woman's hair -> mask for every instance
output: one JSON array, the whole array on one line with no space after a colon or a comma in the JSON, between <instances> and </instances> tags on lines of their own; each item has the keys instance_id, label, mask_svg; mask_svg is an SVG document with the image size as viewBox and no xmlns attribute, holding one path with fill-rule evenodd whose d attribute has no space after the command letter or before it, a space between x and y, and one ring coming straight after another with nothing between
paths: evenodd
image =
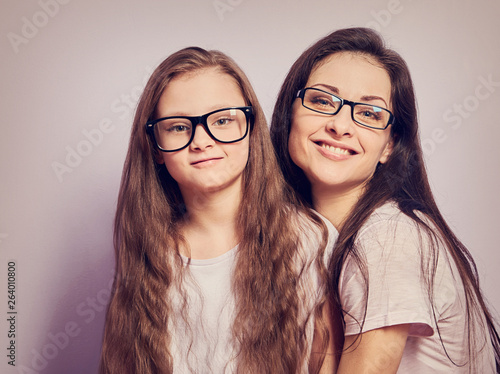
<instances>
[{"instance_id":1,"label":"woman's hair","mask_svg":"<svg viewBox=\"0 0 500 374\"><path fill-rule=\"evenodd\" d=\"M100 367L100 373L171 373L174 359L169 349L172 334L168 327L174 316L167 295L169 290L181 284L183 264L178 248L187 243L178 230L180 220L186 212L184 202L178 186L164 165L157 163L159 152L146 132L145 123L155 117L155 108L164 90L171 80L182 75L213 69L232 77L240 89L247 105L253 107L254 124L249 136L249 159L243 174L243 188L237 224L240 241L232 283L236 308L232 331L237 350L237 371L245 373L296 373L305 363L305 328L298 315L301 301L298 296L298 271L295 266L298 235L293 219L292 208L307 215L310 221L323 230L323 245L327 242L324 224L311 212L301 207L293 208L293 196L283 179L277 164L264 115L248 79L232 59L220 52L191 47L174 53L161 63L151 76L138 103L123 171L114 228L114 243L116 254L116 275L113 287L113 294L107 313ZM322 273L326 281L326 268ZM315 266L321 267L318 259Z\"/></svg>"},{"instance_id":2,"label":"woman's hair","mask_svg":"<svg viewBox=\"0 0 500 374\"><path fill-rule=\"evenodd\" d=\"M500 350L499 337L492 318L481 294L476 266L469 252L453 233L445 221L436 204L428 182L418 133L417 110L415 95L409 70L403 58L396 52L385 47L383 40L375 31L365 28L351 28L336 31L319 40L304 52L292 66L281 88L273 114L271 128L271 136L284 177L306 204L312 205L311 186L304 173L291 160L288 150L288 141L292 118L292 107L298 91L304 88L311 73L331 55L340 52L348 52L365 56L374 60L387 71L391 82L391 99L395 122L391 127L391 135L394 142L392 152L386 163L378 165L373 176L368 182L363 194L343 223L335 249L329 265L333 301L340 309L338 283L342 267L347 257L351 255L363 270L364 265L357 252L354 244L359 230L375 209L390 201L396 202L402 212L417 222L432 239L430 243L437 243L436 238L442 238L447 249L457 266L464 286L467 304L467 322L472 330L476 319L481 319L484 314L496 355L497 371L499 370ZM424 271L430 276L429 293L432 305L432 284L437 258L437 248L431 248L431 259ZM418 217L419 211L431 220L430 226ZM475 352L474 342L469 342L469 353Z\"/></svg>"}]
</instances>

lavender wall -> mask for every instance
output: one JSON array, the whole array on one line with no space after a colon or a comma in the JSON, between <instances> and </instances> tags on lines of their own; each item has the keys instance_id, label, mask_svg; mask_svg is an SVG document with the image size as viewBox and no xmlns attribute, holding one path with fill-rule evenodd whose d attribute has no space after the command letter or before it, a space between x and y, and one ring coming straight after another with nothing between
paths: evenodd
<instances>
[{"instance_id":1,"label":"lavender wall","mask_svg":"<svg viewBox=\"0 0 500 374\"><path fill-rule=\"evenodd\" d=\"M500 305L497 239L500 183L500 124L498 112L500 96L500 50L498 46L500 7L499 1L415 1L409 0L343 1L266 1L262 0L114 1L51 0L25 1L1 0L0 11L0 109L1 117L0 156L0 314L1 373L96 373L105 311L113 271L112 222L133 111L144 84L152 69L169 54L190 44L224 51L233 57L249 75L269 119L277 91L291 63L311 43L334 29L351 26L368 26L380 30L390 45L406 58L414 78L419 103L421 130L431 183L442 212L476 258L486 296L498 311ZM17 314L8 314L8 261L15 261ZM15 367L8 366L9 329L15 328ZM15 325L7 320L15 315Z\"/></svg>"}]
</instances>

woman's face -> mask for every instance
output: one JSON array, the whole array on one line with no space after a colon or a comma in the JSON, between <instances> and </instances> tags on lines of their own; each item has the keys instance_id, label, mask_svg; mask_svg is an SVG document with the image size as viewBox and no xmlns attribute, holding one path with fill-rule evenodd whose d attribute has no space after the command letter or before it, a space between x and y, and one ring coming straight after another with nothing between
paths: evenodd
<instances>
[{"instance_id":1,"label":"woman's face","mask_svg":"<svg viewBox=\"0 0 500 374\"><path fill-rule=\"evenodd\" d=\"M183 195L187 193L201 193L218 191L231 187L241 189L242 174L246 166L249 153L249 134L242 140L235 143L224 144L216 141L210 137L202 125L198 124L195 130L195 135L191 143L184 149L173 152L161 152L159 161L164 163L169 173L177 182ZM156 118L172 116L199 116L215 110L230 107L240 107L246 105L244 98L238 85L232 77L213 68L182 74L170 81L161 96L156 108Z\"/></svg>"},{"instance_id":2,"label":"woman's face","mask_svg":"<svg viewBox=\"0 0 500 374\"><path fill-rule=\"evenodd\" d=\"M373 174L378 163L384 163L388 158L391 148L390 126L384 130L371 129L358 124L352 120L350 106L344 105L336 115L326 115L309 110L302 105L301 99L297 98L293 105L293 116L288 145L290 155L294 163L302 169L311 183L313 195L322 190L332 193L344 194L362 189L364 184ZM327 91L347 100L375 105L392 111L391 104L391 83L387 72L371 58L364 55L341 52L330 56L312 71L307 83L306 87L312 87Z\"/></svg>"}]
</instances>

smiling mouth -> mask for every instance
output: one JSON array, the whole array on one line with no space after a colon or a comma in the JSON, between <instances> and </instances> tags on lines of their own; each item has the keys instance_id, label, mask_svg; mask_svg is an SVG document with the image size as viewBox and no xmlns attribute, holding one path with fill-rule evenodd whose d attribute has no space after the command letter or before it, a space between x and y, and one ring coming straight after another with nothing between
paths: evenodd
<instances>
[{"instance_id":1,"label":"smiling mouth","mask_svg":"<svg viewBox=\"0 0 500 374\"><path fill-rule=\"evenodd\" d=\"M191 165L195 165L205 163L207 162L220 160L221 158L214 157L214 158L205 159L196 161L191 163Z\"/></svg>"},{"instance_id":2,"label":"smiling mouth","mask_svg":"<svg viewBox=\"0 0 500 374\"><path fill-rule=\"evenodd\" d=\"M322 148L327 150L335 154L344 155L355 155L356 153L355 151L343 148L341 148L333 146L323 143L317 142L319 143L315 143L318 145Z\"/></svg>"}]
</instances>

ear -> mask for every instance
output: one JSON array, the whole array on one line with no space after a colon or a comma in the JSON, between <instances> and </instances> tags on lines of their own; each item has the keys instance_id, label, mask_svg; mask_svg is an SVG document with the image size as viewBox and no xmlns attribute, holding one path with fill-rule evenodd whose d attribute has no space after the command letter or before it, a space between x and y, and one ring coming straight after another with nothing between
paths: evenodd
<instances>
[{"instance_id":1,"label":"ear","mask_svg":"<svg viewBox=\"0 0 500 374\"><path fill-rule=\"evenodd\" d=\"M379 162L383 164L387 161L391 154L393 149L394 142L392 137L391 137L385 147L383 151L379 160Z\"/></svg>"}]
</instances>

